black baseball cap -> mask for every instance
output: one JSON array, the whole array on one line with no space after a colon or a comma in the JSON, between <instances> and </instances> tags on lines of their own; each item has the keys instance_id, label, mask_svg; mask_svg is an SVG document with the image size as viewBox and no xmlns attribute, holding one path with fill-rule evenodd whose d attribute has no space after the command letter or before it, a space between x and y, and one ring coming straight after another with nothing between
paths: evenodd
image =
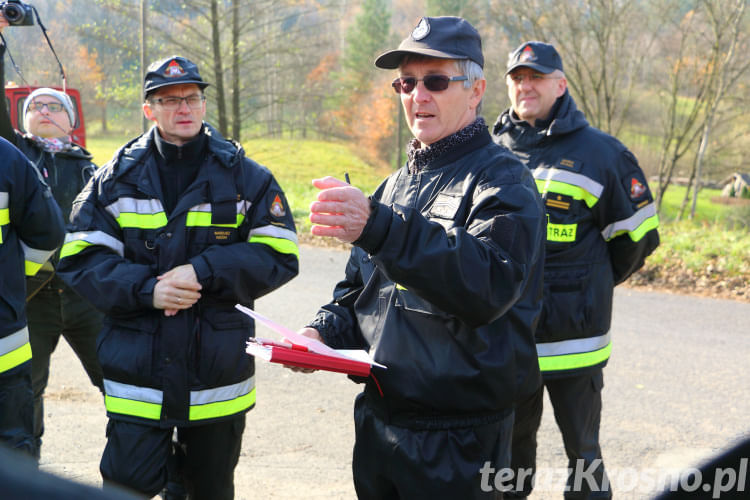
<instances>
[{"instance_id":1,"label":"black baseball cap","mask_svg":"<svg viewBox=\"0 0 750 500\"><path fill-rule=\"evenodd\" d=\"M195 64L189 60L183 57L175 55L153 63L149 66L144 81L144 96L147 96L162 87L179 84L188 84L193 83L198 85L201 90L210 85L203 81Z\"/></svg>"},{"instance_id":2,"label":"black baseball cap","mask_svg":"<svg viewBox=\"0 0 750 500\"><path fill-rule=\"evenodd\" d=\"M553 45L537 41L530 41L522 44L513 52L509 56L507 66L506 75L519 67L528 67L545 74L549 74L556 70L564 71L561 57Z\"/></svg>"},{"instance_id":3,"label":"black baseball cap","mask_svg":"<svg viewBox=\"0 0 750 500\"><path fill-rule=\"evenodd\" d=\"M422 17L410 35L401 42L398 48L384 53L376 59L375 64L378 68L387 69L398 69L403 57L409 54L417 54L444 59L469 59L483 67L484 61L479 33L471 24L462 18L445 16L443 17Z\"/></svg>"}]
</instances>

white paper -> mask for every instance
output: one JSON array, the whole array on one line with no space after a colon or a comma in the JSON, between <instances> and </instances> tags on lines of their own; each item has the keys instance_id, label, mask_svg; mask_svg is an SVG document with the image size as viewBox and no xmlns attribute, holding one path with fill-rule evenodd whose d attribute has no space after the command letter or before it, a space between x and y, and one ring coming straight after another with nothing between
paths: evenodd
<instances>
[{"instance_id":1,"label":"white paper","mask_svg":"<svg viewBox=\"0 0 750 500\"><path fill-rule=\"evenodd\" d=\"M276 332L295 344L305 346L311 351L320 354L363 362L383 368L387 368L385 366L375 362L367 352L363 350L335 350L316 340L299 334L272 320L267 318L253 310L240 304L235 304L236 308L254 319L259 323Z\"/></svg>"}]
</instances>

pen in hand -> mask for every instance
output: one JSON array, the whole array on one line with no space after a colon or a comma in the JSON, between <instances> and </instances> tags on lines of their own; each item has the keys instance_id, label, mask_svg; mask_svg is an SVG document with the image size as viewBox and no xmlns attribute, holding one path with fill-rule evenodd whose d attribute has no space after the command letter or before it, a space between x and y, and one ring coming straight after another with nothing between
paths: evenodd
<instances>
[{"instance_id":1,"label":"pen in hand","mask_svg":"<svg viewBox=\"0 0 750 500\"><path fill-rule=\"evenodd\" d=\"M349 175L348 172L345 172L345 180L347 184L351 184L350 181Z\"/></svg>"}]
</instances>

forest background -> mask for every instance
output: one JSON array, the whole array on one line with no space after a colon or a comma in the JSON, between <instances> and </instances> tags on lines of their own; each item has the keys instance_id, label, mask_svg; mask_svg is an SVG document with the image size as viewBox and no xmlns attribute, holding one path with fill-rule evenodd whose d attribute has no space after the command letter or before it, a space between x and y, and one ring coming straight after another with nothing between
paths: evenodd
<instances>
[{"instance_id":1,"label":"forest background","mask_svg":"<svg viewBox=\"0 0 750 500\"><path fill-rule=\"evenodd\" d=\"M18 73L6 57L6 78L18 85L62 85L59 67L40 29L40 19L65 68L67 86L81 90L88 137L118 146L145 128L140 109L144 64L178 53L196 62L208 83L208 118L224 135L242 141L250 157L276 147L279 166L268 165L285 186L282 170L295 153L345 145L347 150L332 162L360 161L370 179L379 179L402 162L409 134L390 83L395 72L377 70L372 62L378 54L397 45L423 15L459 15L470 21L482 35L488 88L481 111L490 125L509 104L503 75L508 54L523 41L535 39L554 43L562 55L571 93L591 124L619 138L634 152L648 176L662 223L662 246L632 283L650 286L689 287L716 295L750 300L750 204L716 205L711 202L726 179L736 172L748 172L750 93L750 18L745 0L529 0L512 4L494 0L319 0L39 0L30 2L38 12L34 27L11 27L3 32Z\"/></svg>"}]
</instances>

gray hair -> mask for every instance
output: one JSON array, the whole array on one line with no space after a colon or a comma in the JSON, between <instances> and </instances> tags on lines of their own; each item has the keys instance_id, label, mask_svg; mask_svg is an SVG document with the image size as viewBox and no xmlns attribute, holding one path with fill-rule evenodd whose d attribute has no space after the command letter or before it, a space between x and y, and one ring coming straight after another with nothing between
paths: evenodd
<instances>
[{"instance_id":1,"label":"gray hair","mask_svg":"<svg viewBox=\"0 0 750 500\"><path fill-rule=\"evenodd\" d=\"M464 82L464 87L468 89L472 86L475 81L484 79L483 69L479 64L469 59L456 60L457 67L460 72L468 77L468 80ZM480 101L476 109L476 114L478 117L481 113L482 105L482 101Z\"/></svg>"},{"instance_id":2,"label":"gray hair","mask_svg":"<svg viewBox=\"0 0 750 500\"><path fill-rule=\"evenodd\" d=\"M470 89L475 81L484 79L483 69L479 64L469 59L453 59L454 62L458 71L469 78L464 83L464 88ZM399 65L399 68L409 63L432 60L436 58L419 54L408 54L403 57ZM481 100L476 109L477 118L481 114L482 104Z\"/></svg>"}]
</instances>

